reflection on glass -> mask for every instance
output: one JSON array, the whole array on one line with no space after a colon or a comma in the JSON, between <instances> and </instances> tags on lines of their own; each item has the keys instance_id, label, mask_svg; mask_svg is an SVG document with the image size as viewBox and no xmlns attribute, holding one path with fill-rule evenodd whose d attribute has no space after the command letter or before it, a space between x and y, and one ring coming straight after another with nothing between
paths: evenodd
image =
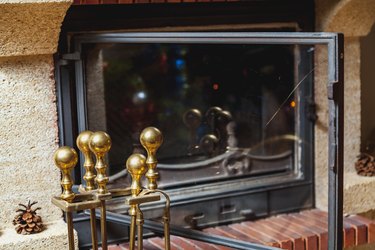
<instances>
[{"instance_id":1,"label":"reflection on glass","mask_svg":"<svg viewBox=\"0 0 375 250\"><path fill-rule=\"evenodd\" d=\"M293 168L293 156L295 144L295 119L298 107L298 101L294 94L290 95L296 85L295 46L252 45L156 44L105 44L90 48L87 58L86 75L89 129L106 131L112 136L113 144L109 157L111 175L123 169L124 161L131 153L142 151L138 138L142 129L148 126L158 127L164 133L164 143L158 152L159 166L161 172L165 171L169 182L179 181L174 171L180 171L184 178L193 178L205 180L214 176L220 179L235 175L258 174L274 171L286 171ZM200 172L196 170L207 167ZM189 169L195 169L193 174Z\"/></svg>"}]
</instances>

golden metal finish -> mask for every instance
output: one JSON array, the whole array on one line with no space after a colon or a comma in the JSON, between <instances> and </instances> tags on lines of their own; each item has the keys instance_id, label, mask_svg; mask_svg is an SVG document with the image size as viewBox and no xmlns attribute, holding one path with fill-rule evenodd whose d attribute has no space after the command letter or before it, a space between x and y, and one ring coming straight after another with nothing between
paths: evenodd
<instances>
[{"instance_id":1,"label":"golden metal finish","mask_svg":"<svg viewBox=\"0 0 375 250\"><path fill-rule=\"evenodd\" d=\"M101 228L101 233L102 249L105 250L107 249L107 239L106 216L106 208L105 199L109 199L111 198L110 194L107 189L107 183L109 179L106 174L107 165L104 159L105 155L107 154L111 147L112 143L109 135L101 131L99 131L92 134L89 141L89 147L96 157L96 163L95 168L97 172L97 175L95 179L98 187L96 196L100 199L101 207L101 218L100 222Z\"/></svg>"},{"instance_id":2,"label":"golden metal finish","mask_svg":"<svg viewBox=\"0 0 375 250\"><path fill-rule=\"evenodd\" d=\"M95 185L94 181L96 176L94 172L94 161L92 160L91 153L89 146L90 138L93 134L93 132L89 131L82 131L77 138L76 142L77 146L82 153L83 153L84 157L85 160L83 165L86 171L84 177L83 175L83 179L86 181L86 185L85 190L87 191L91 191L95 189Z\"/></svg>"},{"instance_id":3,"label":"golden metal finish","mask_svg":"<svg viewBox=\"0 0 375 250\"><path fill-rule=\"evenodd\" d=\"M91 152L89 147L89 143L93 132L89 131L83 131L78 135L76 142L77 146L84 156L84 161L83 165L85 169L85 174L82 178L86 181L86 185L84 188L85 191L92 191L96 189L95 184L95 179L96 175L94 171L94 162L91 156ZM91 235L93 247L94 250L98 249L97 237L96 230L96 220L95 209L91 207L90 212L90 219Z\"/></svg>"},{"instance_id":4,"label":"golden metal finish","mask_svg":"<svg viewBox=\"0 0 375 250\"><path fill-rule=\"evenodd\" d=\"M159 175L156 170L157 160L155 155L163 140L161 132L157 128L150 127L143 130L140 140L148 154L147 158L140 154L134 154L129 157L126 163L126 167L132 178L132 185L126 188L107 190L108 177L106 175L107 165L104 159L111 147L111 139L106 133L85 131L79 135L76 142L79 149L83 154L85 160L84 165L86 172L84 178L86 182L86 187L80 186L78 194L73 193L72 189L73 183L70 173L78 161L78 156L74 149L67 147L61 147L56 151L54 156L55 164L61 169L63 177L61 183L63 190L61 196L52 198L52 203L62 209L66 214L66 218L68 226L69 249L74 250L74 239L72 217L72 212L83 210L90 209L90 223L93 249L97 250L98 246L96 234L96 226L95 209L100 207L101 215L101 231L102 249L107 250L106 207L106 200L116 197L127 196L126 203L130 206L129 211L131 218L129 246L130 250L134 250L135 246L136 232L138 237L138 250L143 249L143 227L144 221L143 214L139 206L145 203L152 202L160 200L160 194L166 197L166 204L163 217L165 240L165 249L170 250L169 224L170 216L170 199L166 193L157 189L157 180ZM148 179L148 189L142 189L140 181L145 174ZM96 156L96 165L95 163L96 177L94 170L94 164L89 150ZM97 190L95 187L95 182L97 185Z\"/></svg>"},{"instance_id":5,"label":"golden metal finish","mask_svg":"<svg viewBox=\"0 0 375 250\"><path fill-rule=\"evenodd\" d=\"M78 161L78 156L75 150L69 147L65 146L60 148L56 151L54 155L54 159L56 166L60 169L62 173L62 177L61 184L63 191L60 197L64 200L68 202L70 202L74 199L75 195L72 190L73 182L71 175L71 170L74 168Z\"/></svg>"},{"instance_id":6,"label":"golden metal finish","mask_svg":"<svg viewBox=\"0 0 375 250\"><path fill-rule=\"evenodd\" d=\"M107 233L106 216L106 205L105 200L101 200L101 217L100 221L101 229L101 237L102 245L101 245L103 250L107 250L108 249L107 242Z\"/></svg>"},{"instance_id":7,"label":"golden metal finish","mask_svg":"<svg viewBox=\"0 0 375 250\"><path fill-rule=\"evenodd\" d=\"M90 225L91 231L92 245L93 243L92 248L93 250L97 250L98 248L97 236L96 225L96 220L95 209L93 208L91 209L90 210Z\"/></svg>"},{"instance_id":8,"label":"golden metal finish","mask_svg":"<svg viewBox=\"0 0 375 250\"><path fill-rule=\"evenodd\" d=\"M96 176L95 180L98 186L98 194L107 194L108 192L106 185L109 179L106 175L107 164L105 162L104 157L106 153L110 150L111 146L112 143L109 135L104 132L100 131L99 132L95 132L90 138L89 145L90 150L95 154L96 158L96 163L95 168L97 172L97 176Z\"/></svg>"},{"instance_id":9,"label":"golden metal finish","mask_svg":"<svg viewBox=\"0 0 375 250\"><path fill-rule=\"evenodd\" d=\"M135 197L139 194L141 190L140 179L146 172L147 171L146 164L146 157L141 154L132 154L128 159L126 163L126 167L132 178L131 191L133 197Z\"/></svg>"},{"instance_id":10,"label":"golden metal finish","mask_svg":"<svg viewBox=\"0 0 375 250\"><path fill-rule=\"evenodd\" d=\"M140 141L142 145L146 150L148 155L147 158L146 162L148 169L146 176L148 180L148 189L153 190L157 188L157 184L156 182L159 177L159 173L156 170L157 161L156 156L156 152L161 145L163 141L163 137L162 134L157 128L153 127L148 127L143 130L140 136Z\"/></svg>"},{"instance_id":11,"label":"golden metal finish","mask_svg":"<svg viewBox=\"0 0 375 250\"><path fill-rule=\"evenodd\" d=\"M147 170L146 165L146 159L144 155L138 154L133 154L127 159L126 163L126 167L132 178L131 191L132 197L137 197L141 191L140 178L145 174ZM140 238L140 233L139 235L140 230L138 222L137 217L139 217L140 211L138 205L134 204L135 205L130 205L129 214L131 216L130 235L130 239L129 246L130 250L134 250L135 240L135 229L137 223L138 233L138 247L140 244L142 245Z\"/></svg>"},{"instance_id":12,"label":"golden metal finish","mask_svg":"<svg viewBox=\"0 0 375 250\"><path fill-rule=\"evenodd\" d=\"M138 246L138 250L142 250L143 248L143 229L144 219L142 211L137 206L137 215L136 219L137 227L137 231L138 241L137 239Z\"/></svg>"},{"instance_id":13,"label":"golden metal finish","mask_svg":"<svg viewBox=\"0 0 375 250\"><path fill-rule=\"evenodd\" d=\"M68 230L68 236L69 246L69 250L74 250L75 248L74 240L73 221L72 214L71 212L67 212L66 215L66 219Z\"/></svg>"}]
</instances>

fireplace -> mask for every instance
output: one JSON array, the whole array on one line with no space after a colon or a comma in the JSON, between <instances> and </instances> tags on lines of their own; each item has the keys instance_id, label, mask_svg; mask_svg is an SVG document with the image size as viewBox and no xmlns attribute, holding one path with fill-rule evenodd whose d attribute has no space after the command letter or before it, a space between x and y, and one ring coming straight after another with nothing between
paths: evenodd
<instances>
[{"instance_id":1,"label":"fireplace","mask_svg":"<svg viewBox=\"0 0 375 250\"><path fill-rule=\"evenodd\" d=\"M310 106L312 85L311 70L305 64L311 64L311 47L290 45L216 44L176 43L140 42L135 38L134 43L126 43L127 36L169 36L156 33L140 34L121 33L115 34L102 34L90 38L100 42L90 43L88 37L83 38L82 53L86 59L84 71L76 73L84 78L87 106L87 128L92 131L103 130L112 135L113 146L108 158L110 169L110 183L113 188L128 187L130 179L124 167L124 156L137 152L144 153L138 139L143 128L151 125L159 128L164 133L164 145L158 150L159 187L170 193L177 210L189 207L190 213L176 216L184 216L175 223L187 226L200 227L233 221L266 216L274 213L294 210L312 206L312 192L311 175L312 169L311 154L312 114L306 109ZM120 201L112 203L113 211L124 213L128 208ZM282 203L276 201L281 191L291 194ZM124 42L110 43L111 36L123 38ZM205 211L206 202L212 205L209 211ZM225 33L213 33L219 36L232 36ZM149 213L158 214L151 207ZM105 37L105 43L100 43L101 37ZM239 194L239 198L227 198ZM244 36L248 33L235 33ZM278 208L271 206L277 203Z\"/></svg>"},{"instance_id":2,"label":"fireplace","mask_svg":"<svg viewBox=\"0 0 375 250\"><path fill-rule=\"evenodd\" d=\"M301 21L278 23L243 23L243 16L239 15L230 21L230 27L222 24L223 20L217 20L218 25L206 16L200 17L204 24L186 27L187 17L169 31L200 31L192 35L204 38L204 43L189 39L189 33L155 33L155 28L150 29L143 23L129 30L112 32L98 28L99 32L82 34L69 31L69 21L75 22L75 9L66 23L66 32L61 33L65 40L60 46L63 53L58 61L60 123L62 144L74 146L74 139L78 132L86 129L107 131L112 136L113 146L108 156L110 181L112 188L129 186L129 178L124 168L125 159L130 153L142 151L137 139L142 128L150 125L158 127L163 133L165 142L158 152L160 178L159 187L168 192L172 201L172 224L193 228L202 228L210 226L260 218L283 212L295 211L314 206L313 187L313 131L315 116L313 92L313 60L315 47L311 45L277 44L259 42L249 44L245 38L252 32L297 31L306 23ZM78 214L75 219L80 235L80 243L82 247L88 246L89 239L84 231L87 216ZM161 205L156 203L143 208L146 218L158 219L162 213ZM113 212L126 214L128 209L122 198L108 202L108 209ZM109 229L113 241L127 239L127 233L121 226L113 224ZM79 184L84 172L82 167L75 172L75 183ZM219 4L215 7L224 12L224 7ZM229 5L238 10L243 6ZM166 22L161 17L154 17L161 22ZM233 10L228 14L236 16ZM89 29L84 24L82 30Z\"/></svg>"}]
</instances>

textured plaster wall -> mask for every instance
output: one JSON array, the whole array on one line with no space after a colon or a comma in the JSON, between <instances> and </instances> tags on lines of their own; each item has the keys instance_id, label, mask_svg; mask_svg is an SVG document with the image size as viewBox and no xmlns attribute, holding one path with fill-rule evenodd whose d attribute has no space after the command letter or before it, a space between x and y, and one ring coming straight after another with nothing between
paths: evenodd
<instances>
[{"instance_id":1,"label":"textured plaster wall","mask_svg":"<svg viewBox=\"0 0 375 250\"><path fill-rule=\"evenodd\" d=\"M345 103L344 110L345 114L344 128L345 132L344 139L344 212L349 213L358 213L367 211L375 208L375 197L370 190L374 190L375 186L375 178L371 178L358 176L355 172L354 165L361 146L361 122L364 118L361 115L361 78L360 73L361 63L360 59L361 55L360 38L367 35L370 31L372 26L375 21L375 0L316 0L316 8L317 30L321 31L336 32L342 32L345 36L345 54L344 58L345 64L345 79L344 93ZM327 79L323 77L321 73L326 72L327 63L326 58L325 51L317 48L315 68L316 66L315 93L319 118L315 132L316 168L315 179L316 183L315 187L316 191L316 206L322 209L326 209L328 204L327 151L328 147L327 140L327 98L326 89Z\"/></svg>"},{"instance_id":2,"label":"textured plaster wall","mask_svg":"<svg viewBox=\"0 0 375 250\"><path fill-rule=\"evenodd\" d=\"M52 156L58 144L58 134L53 55L56 51L61 24L67 10L71 3L69 0L45 1L41 0L9 1L0 0L0 191L0 249L67 249L67 234L65 224L62 220L62 212L50 203L51 197L60 193L60 173L53 163ZM21 236L16 234L13 228L12 221L19 203L27 203L28 199L38 201L41 208L40 212L47 229L38 235L32 236Z\"/></svg>"},{"instance_id":3,"label":"textured plaster wall","mask_svg":"<svg viewBox=\"0 0 375 250\"><path fill-rule=\"evenodd\" d=\"M15 1L4 1L0 0L0 56L21 56L28 55L51 54L55 53L57 46L61 23L70 4L70 0L52 1L35 0Z\"/></svg>"},{"instance_id":4,"label":"textured plaster wall","mask_svg":"<svg viewBox=\"0 0 375 250\"><path fill-rule=\"evenodd\" d=\"M345 99L344 110L345 114L344 118L345 122L344 125L345 137L344 148L345 152L344 159L345 176L350 173L352 176L356 176L354 165L356 158L360 149L360 123L361 119L360 114L360 97L361 97L359 76L360 72L360 67L358 55L360 51L358 38L347 38L345 41L345 57L354 57L356 60L346 60L344 65L345 77L345 83L344 87ZM318 121L315 128L315 151L316 159L315 163L316 199L316 203L317 207L324 209L328 206L328 178L327 174L328 158L328 112L327 89L327 57L326 50L321 47L317 49L315 67L316 67L315 92L315 98L317 105L317 109ZM347 193L345 197L345 202L349 202L353 198ZM349 178L345 178L345 185L349 182ZM350 209L346 209L346 212L355 212Z\"/></svg>"},{"instance_id":5,"label":"textured plaster wall","mask_svg":"<svg viewBox=\"0 0 375 250\"><path fill-rule=\"evenodd\" d=\"M60 193L59 180L60 175L58 170L54 165L52 159L53 152L57 147L57 121L55 89L55 84L53 76L53 61L50 55L39 56L17 57L0 58L0 163L0 201L1 205L0 216L0 227L10 227L13 216L18 203L26 203L28 199L39 201L38 205L42 207L41 215L46 222L61 218L61 212L51 204L50 199L51 195Z\"/></svg>"}]
</instances>

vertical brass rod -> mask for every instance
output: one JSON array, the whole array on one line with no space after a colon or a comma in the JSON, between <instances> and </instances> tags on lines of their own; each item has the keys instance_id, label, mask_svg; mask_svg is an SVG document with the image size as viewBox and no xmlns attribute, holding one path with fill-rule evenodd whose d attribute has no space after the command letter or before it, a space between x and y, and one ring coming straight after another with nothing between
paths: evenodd
<instances>
[{"instance_id":1,"label":"vertical brass rod","mask_svg":"<svg viewBox=\"0 0 375 250\"><path fill-rule=\"evenodd\" d=\"M164 236L165 250L170 250L170 236L169 219L170 219L169 212L169 208L168 208L163 217L164 231Z\"/></svg>"},{"instance_id":2,"label":"vertical brass rod","mask_svg":"<svg viewBox=\"0 0 375 250\"><path fill-rule=\"evenodd\" d=\"M68 234L69 250L73 250L75 249L74 238L73 223L72 212L66 212L66 219L68 230Z\"/></svg>"},{"instance_id":3,"label":"vertical brass rod","mask_svg":"<svg viewBox=\"0 0 375 250\"><path fill-rule=\"evenodd\" d=\"M90 223L91 229L92 245L92 249L94 250L98 250L97 234L96 229L96 220L95 209L90 209Z\"/></svg>"},{"instance_id":4,"label":"vertical brass rod","mask_svg":"<svg viewBox=\"0 0 375 250\"><path fill-rule=\"evenodd\" d=\"M138 208L140 207L138 205L137 212L137 236L138 250L142 250L143 248L143 226L144 222L143 215L142 211Z\"/></svg>"},{"instance_id":5,"label":"vertical brass rod","mask_svg":"<svg viewBox=\"0 0 375 250\"><path fill-rule=\"evenodd\" d=\"M105 200L101 200L101 222L100 220L101 228L101 236L102 246L102 250L107 250L107 236L106 219L106 205Z\"/></svg>"},{"instance_id":6,"label":"vertical brass rod","mask_svg":"<svg viewBox=\"0 0 375 250\"><path fill-rule=\"evenodd\" d=\"M129 250L134 250L135 240L135 235L136 219L136 215L132 215L131 218L130 228L129 245Z\"/></svg>"}]
</instances>

